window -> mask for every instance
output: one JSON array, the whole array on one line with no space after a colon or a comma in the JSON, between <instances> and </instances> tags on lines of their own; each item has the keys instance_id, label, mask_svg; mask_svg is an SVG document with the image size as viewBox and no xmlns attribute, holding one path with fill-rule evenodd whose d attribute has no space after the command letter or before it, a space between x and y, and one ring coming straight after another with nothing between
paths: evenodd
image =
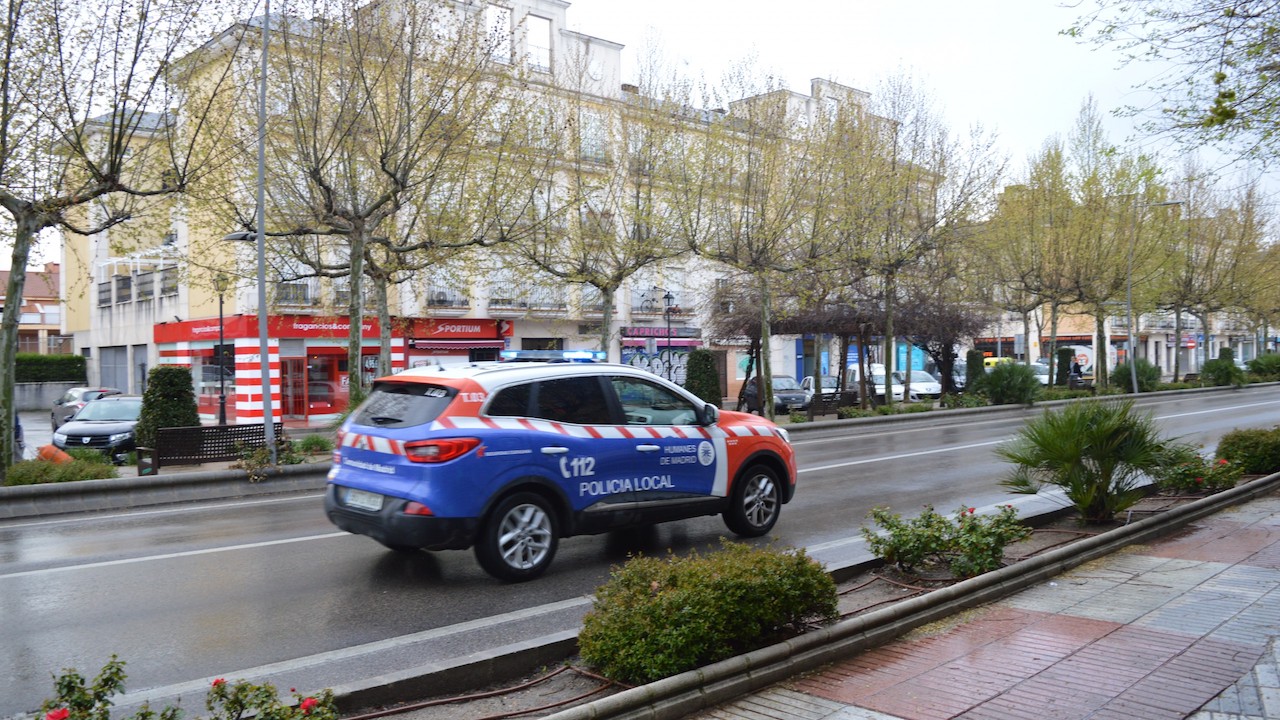
<instances>
[{"instance_id":1,"label":"window","mask_svg":"<svg viewBox=\"0 0 1280 720\"><path fill-rule=\"evenodd\" d=\"M140 273L136 277L136 296L138 300L146 300L154 297L154 282L155 278L154 273Z\"/></svg>"},{"instance_id":2,"label":"window","mask_svg":"<svg viewBox=\"0 0 1280 720\"><path fill-rule=\"evenodd\" d=\"M600 112L587 110L581 113L580 146L580 153L585 160L603 161L607 159L606 128L605 119Z\"/></svg>"},{"instance_id":3,"label":"window","mask_svg":"<svg viewBox=\"0 0 1280 720\"><path fill-rule=\"evenodd\" d=\"M121 303L132 302L132 276L115 276L115 282L116 302Z\"/></svg>"},{"instance_id":4,"label":"window","mask_svg":"<svg viewBox=\"0 0 1280 720\"><path fill-rule=\"evenodd\" d=\"M612 385L621 403L629 425L685 425L695 423L697 418L696 407L686 399L672 392L668 389L637 378L619 377L612 379Z\"/></svg>"},{"instance_id":5,"label":"window","mask_svg":"<svg viewBox=\"0 0 1280 720\"><path fill-rule=\"evenodd\" d=\"M545 380L537 383L534 401L535 408L532 416L552 421L577 424L611 424L613 419L603 387L598 376L586 376Z\"/></svg>"},{"instance_id":6,"label":"window","mask_svg":"<svg viewBox=\"0 0 1280 720\"><path fill-rule=\"evenodd\" d=\"M107 307L111 305L112 299L112 283L110 282L98 283L98 307Z\"/></svg>"},{"instance_id":7,"label":"window","mask_svg":"<svg viewBox=\"0 0 1280 720\"><path fill-rule=\"evenodd\" d=\"M178 294L178 272L177 268L166 268L161 271L161 295L164 296Z\"/></svg>"},{"instance_id":8,"label":"window","mask_svg":"<svg viewBox=\"0 0 1280 720\"><path fill-rule=\"evenodd\" d=\"M528 416L532 385L527 383L511 387L505 388L496 393L485 412L490 416L514 416L521 417Z\"/></svg>"},{"instance_id":9,"label":"window","mask_svg":"<svg viewBox=\"0 0 1280 720\"><path fill-rule=\"evenodd\" d=\"M277 284L276 289L276 303L283 305L307 305L310 303L307 283L295 282L288 283L282 282Z\"/></svg>"},{"instance_id":10,"label":"window","mask_svg":"<svg viewBox=\"0 0 1280 720\"><path fill-rule=\"evenodd\" d=\"M512 54L511 29L511 13L510 9L491 4L486 6L484 17L485 29L490 49L490 57L494 60L501 63L510 63Z\"/></svg>"},{"instance_id":11,"label":"window","mask_svg":"<svg viewBox=\"0 0 1280 720\"><path fill-rule=\"evenodd\" d=\"M529 67L534 70L542 72L551 72L552 44L552 25L549 19L533 15L527 15L525 19L526 49L526 60Z\"/></svg>"}]
</instances>

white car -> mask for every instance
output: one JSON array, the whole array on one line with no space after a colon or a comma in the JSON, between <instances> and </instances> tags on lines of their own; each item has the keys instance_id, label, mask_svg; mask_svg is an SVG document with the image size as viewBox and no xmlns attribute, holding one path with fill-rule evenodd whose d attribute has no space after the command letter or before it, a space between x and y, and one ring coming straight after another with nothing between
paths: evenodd
<instances>
[{"instance_id":1,"label":"white car","mask_svg":"<svg viewBox=\"0 0 1280 720\"><path fill-rule=\"evenodd\" d=\"M883 401L885 394L885 387L886 379L884 366L880 364L871 364L869 382L874 387L873 394L879 401ZM855 364L848 367L846 371L846 388L855 392L860 392L859 378L860 374L860 365ZM895 381L892 385L893 400L899 402L903 401L905 389L895 376ZM911 397L912 401L918 401L919 397L913 390Z\"/></svg>"},{"instance_id":2,"label":"white car","mask_svg":"<svg viewBox=\"0 0 1280 720\"><path fill-rule=\"evenodd\" d=\"M824 397L829 398L834 398L837 394L836 389L838 382L838 377L827 375L821 377L821 390ZM807 403L811 403L815 392L815 376L805 376L801 382L801 387L805 394Z\"/></svg>"},{"instance_id":3,"label":"white car","mask_svg":"<svg viewBox=\"0 0 1280 720\"><path fill-rule=\"evenodd\" d=\"M942 395L942 387L935 377L923 370L911 370L909 376L911 393L914 400L919 398L936 399ZM907 385L902 378L907 377L903 371L895 371L895 384Z\"/></svg>"}]
</instances>

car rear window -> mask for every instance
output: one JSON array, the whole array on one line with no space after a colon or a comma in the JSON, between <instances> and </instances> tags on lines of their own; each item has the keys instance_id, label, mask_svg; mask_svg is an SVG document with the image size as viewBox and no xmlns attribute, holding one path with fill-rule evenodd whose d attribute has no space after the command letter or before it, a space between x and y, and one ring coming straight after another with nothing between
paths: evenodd
<instances>
[{"instance_id":1,"label":"car rear window","mask_svg":"<svg viewBox=\"0 0 1280 720\"><path fill-rule=\"evenodd\" d=\"M369 396L356 411L353 420L357 424L380 427L409 427L428 423L436 419L457 394L455 389L443 386L423 383L382 382L375 384Z\"/></svg>"}]
</instances>

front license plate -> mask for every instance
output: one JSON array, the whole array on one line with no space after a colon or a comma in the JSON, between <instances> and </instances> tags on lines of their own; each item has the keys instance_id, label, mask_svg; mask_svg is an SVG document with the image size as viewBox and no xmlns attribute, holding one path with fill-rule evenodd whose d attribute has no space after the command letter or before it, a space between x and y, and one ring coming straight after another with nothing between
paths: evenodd
<instances>
[{"instance_id":1,"label":"front license plate","mask_svg":"<svg viewBox=\"0 0 1280 720\"><path fill-rule=\"evenodd\" d=\"M383 500L383 496L375 493L354 489L345 489L344 503L348 506L371 511L376 511L381 509Z\"/></svg>"}]
</instances>

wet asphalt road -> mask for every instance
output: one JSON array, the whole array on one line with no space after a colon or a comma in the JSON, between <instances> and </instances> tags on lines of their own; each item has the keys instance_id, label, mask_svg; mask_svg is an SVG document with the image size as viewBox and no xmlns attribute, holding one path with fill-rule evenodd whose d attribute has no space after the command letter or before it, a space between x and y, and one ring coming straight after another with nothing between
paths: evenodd
<instances>
[{"instance_id":1,"label":"wet asphalt road","mask_svg":"<svg viewBox=\"0 0 1280 720\"><path fill-rule=\"evenodd\" d=\"M69 666L91 675L114 653L127 662L129 690L234 674L236 669L293 659L590 594L629 553L658 554L714 546L727 531L718 517L700 518L629 533L564 540L551 570L541 580L519 585L500 584L481 572L470 552L457 551L407 556L389 552L369 539L339 533L324 519L319 494L297 497L212 503L185 507L0 523L0 718L33 709L52 692L51 674ZM968 418L958 421L805 432L794 435L801 466L798 496L785 510L774 534L779 545L811 547L857 535L869 509L880 504L909 515L928 502L943 511L1010 500L997 483L1007 468L995 460L990 449L1021 427L1024 418ZM1150 405L1167 433L1211 445L1236 426L1270 427L1280 423L1280 386L1233 392L1185 395ZM38 422L27 431L38 443ZM198 711L202 695L185 706Z\"/></svg>"}]
</instances>

